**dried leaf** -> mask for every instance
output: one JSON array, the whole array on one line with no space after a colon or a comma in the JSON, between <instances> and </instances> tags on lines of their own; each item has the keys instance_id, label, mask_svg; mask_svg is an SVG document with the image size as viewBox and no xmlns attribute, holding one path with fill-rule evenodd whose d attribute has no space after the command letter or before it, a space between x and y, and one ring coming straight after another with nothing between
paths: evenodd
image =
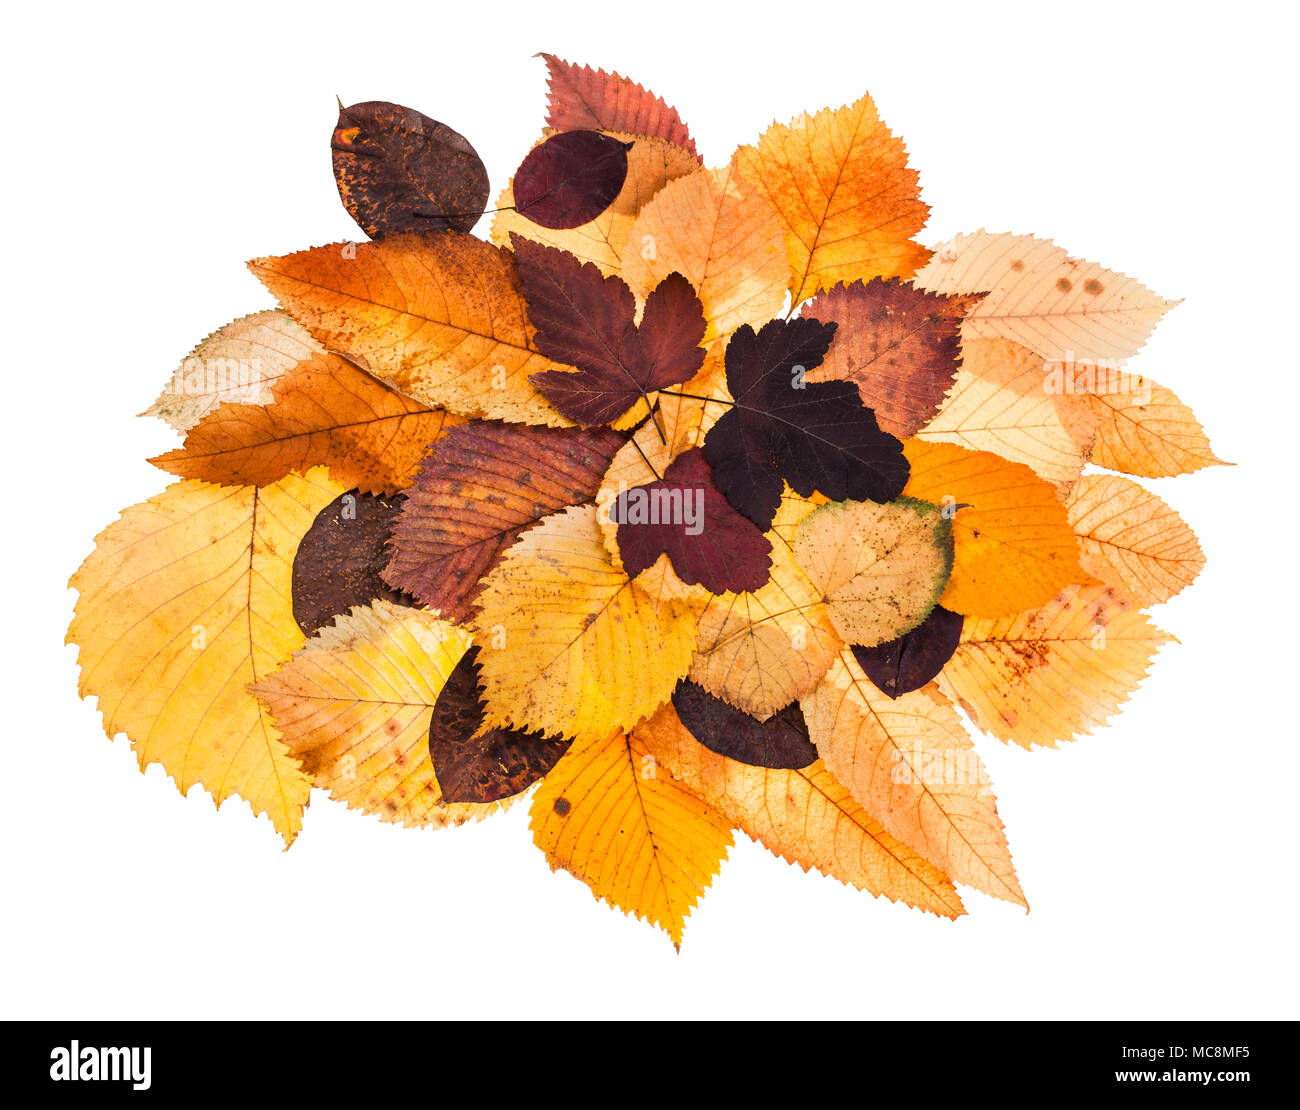
<instances>
[{"instance_id":1,"label":"dried leaf","mask_svg":"<svg viewBox=\"0 0 1300 1110\"><path fill-rule=\"evenodd\" d=\"M198 782L211 792L218 805L234 794L247 800L256 814L266 814L288 845L297 835L311 784L285 746L275 724L245 687L268 674L304 642L291 610L290 578L295 549L319 510L342 491L320 467L304 477L293 475L268 487L218 487L194 481L176 482L159 495L128 510L96 538L96 548L69 582L80 594L67 640L79 646L80 694L97 696L107 735L126 732L142 769L159 762L183 794Z\"/></svg>"},{"instance_id":2,"label":"dried leaf","mask_svg":"<svg viewBox=\"0 0 1300 1110\"><path fill-rule=\"evenodd\" d=\"M869 647L853 646L851 650L854 658L864 673L883 694L893 698L925 686L937 677L954 652L960 640L964 619L962 615L936 605L923 622L900 638Z\"/></svg>"},{"instance_id":3,"label":"dried leaf","mask_svg":"<svg viewBox=\"0 0 1300 1110\"><path fill-rule=\"evenodd\" d=\"M684 680L678 686L672 697L672 705L682 723L697 740L712 751L749 765L772 768L799 769L809 766L818 758L818 751L811 742L802 709L795 701L762 722L709 693L696 683Z\"/></svg>"},{"instance_id":4,"label":"dried leaf","mask_svg":"<svg viewBox=\"0 0 1300 1110\"><path fill-rule=\"evenodd\" d=\"M800 116L788 125L772 124L755 146L741 146L736 155L740 172L774 206L783 222L791 275L789 287L795 305L837 283L879 277L908 277L929 258L929 251L911 240L924 226L929 209L919 198L918 174L908 167L905 145L879 120L873 100L865 95L852 105Z\"/></svg>"},{"instance_id":5,"label":"dried leaf","mask_svg":"<svg viewBox=\"0 0 1300 1110\"><path fill-rule=\"evenodd\" d=\"M571 229L590 222L602 214L621 192L628 174L627 152L633 145L591 129L557 133L532 149L518 168L513 181L515 210L532 222L548 229Z\"/></svg>"}]
</instances>

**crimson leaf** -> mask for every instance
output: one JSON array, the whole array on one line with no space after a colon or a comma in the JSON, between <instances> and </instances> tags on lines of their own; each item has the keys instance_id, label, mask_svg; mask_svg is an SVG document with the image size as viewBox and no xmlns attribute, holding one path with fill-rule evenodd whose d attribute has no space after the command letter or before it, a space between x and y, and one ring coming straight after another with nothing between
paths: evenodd
<instances>
[{"instance_id":1,"label":"crimson leaf","mask_svg":"<svg viewBox=\"0 0 1300 1110\"><path fill-rule=\"evenodd\" d=\"M534 347L548 358L577 367L577 372L546 371L531 375L530 380L561 414L585 426L613 423L647 393L690 380L701 367L705 353L699 345L707 328L701 303L687 279L676 273L668 275L648 296L640 325L635 322L636 299L628 286L616 276L604 276L593 263L582 263L572 254L515 236L513 240L522 291L526 300L529 319L536 332Z\"/></svg>"},{"instance_id":2,"label":"crimson leaf","mask_svg":"<svg viewBox=\"0 0 1300 1110\"><path fill-rule=\"evenodd\" d=\"M627 152L633 145L593 130L577 130L556 134L530 151L515 173L513 188L516 209L534 223L550 229L573 228L593 220L607 209L623 188L628 169Z\"/></svg>"},{"instance_id":3,"label":"crimson leaf","mask_svg":"<svg viewBox=\"0 0 1300 1110\"><path fill-rule=\"evenodd\" d=\"M922 623L900 638L870 647L852 646L853 654L867 677L884 693L893 698L922 687L936 677L955 651L960 641L964 618L961 614L936 606Z\"/></svg>"},{"instance_id":4,"label":"crimson leaf","mask_svg":"<svg viewBox=\"0 0 1300 1110\"><path fill-rule=\"evenodd\" d=\"M666 468L662 479L619 494L610 511L610 519L619 525L617 532L620 553L627 575L635 577L666 552L682 582L701 585L712 593L758 590L769 577L771 542L756 526L732 508L715 486L708 463L699 448L684 451Z\"/></svg>"},{"instance_id":5,"label":"crimson leaf","mask_svg":"<svg viewBox=\"0 0 1300 1110\"><path fill-rule=\"evenodd\" d=\"M700 743L719 754L751 765L771 768L798 769L808 766L817 759L818 753L811 741L801 708L796 700L762 722L709 693L694 682L681 680L671 699L675 710L686 728Z\"/></svg>"},{"instance_id":6,"label":"crimson leaf","mask_svg":"<svg viewBox=\"0 0 1300 1110\"><path fill-rule=\"evenodd\" d=\"M810 382L805 373L822 362L837 326L805 318L769 321L757 334L748 324L739 328L730 339L725 356L727 383L736 404L707 433L703 450L712 467L715 483L730 503L765 531L770 525L780 501L784 481L803 497L818 491L832 500L893 501L907 483L909 468L899 440L880 430L872 411L863 405L856 384L846 381Z\"/></svg>"}]
</instances>

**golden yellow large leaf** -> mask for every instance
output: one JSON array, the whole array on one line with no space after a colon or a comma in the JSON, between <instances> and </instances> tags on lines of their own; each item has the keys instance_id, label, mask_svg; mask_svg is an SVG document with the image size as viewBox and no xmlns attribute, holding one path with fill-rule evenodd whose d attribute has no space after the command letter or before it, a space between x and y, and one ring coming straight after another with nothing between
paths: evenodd
<instances>
[{"instance_id":1,"label":"golden yellow large leaf","mask_svg":"<svg viewBox=\"0 0 1300 1110\"><path fill-rule=\"evenodd\" d=\"M346 491L319 466L305 476L291 475L265 488L215 486L191 480L174 483L158 496L128 509L96 539L96 548L69 582L80 594L67 640L79 645L80 693L97 696L107 735L127 734L142 768L159 762L184 794L197 782L210 791L218 805L234 794L247 800L256 814L266 813L288 844L297 836L311 783L286 748L269 714L247 690L304 643L293 616L291 598L292 563L298 544L319 511Z\"/></svg>"},{"instance_id":2,"label":"golden yellow large leaf","mask_svg":"<svg viewBox=\"0 0 1300 1110\"><path fill-rule=\"evenodd\" d=\"M215 407L221 403L264 404L271 402L271 384L299 363L324 352L307 331L283 311L269 310L241 317L208 336L179 365L153 405L141 415L158 417L184 433Z\"/></svg>"},{"instance_id":3,"label":"golden yellow large leaf","mask_svg":"<svg viewBox=\"0 0 1300 1110\"><path fill-rule=\"evenodd\" d=\"M966 618L959 646L937 682L958 699L980 728L1025 747L1057 745L1102 725L1126 701L1145 674L1154 651L1173 638L1153 625L1135 603L1110 587L1099 585L1069 585L1049 603L1031 611L997 619Z\"/></svg>"},{"instance_id":4,"label":"golden yellow large leaf","mask_svg":"<svg viewBox=\"0 0 1300 1110\"><path fill-rule=\"evenodd\" d=\"M900 500L885 505L874 502L837 502L815 509L799 522L793 551L797 562L824 599L830 621L841 638L850 643L867 647L896 639L921 623L934 607L946 585L952 565L952 525L937 506L918 501Z\"/></svg>"},{"instance_id":5,"label":"golden yellow large leaf","mask_svg":"<svg viewBox=\"0 0 1300 1110\"><path fill-rule=\"evenodd\" d=\"M1170 390L1142 377L1118 371L1096 376L1096 385L1057 398L1058 405L1071 417L1074 428L1091 447L1090 461L1102 467L1144 477L1164 477L1193 472L1210 465L1227 465L1213 453L1206 433L1190 409ZM1076 370L1076 377L1088 371Z\"/></svg>"},{"instance_id":6,"label":"golden yellow large leaf","mask_svg":"<svg viewBox=\"0 0 1300 1110\"><path fill-rule=\"evenodd\" d=\"M1006 339L965 339L962 348L962 365L952 389L934 418L915 434L918 439L956 444L974 450L989 451L1014 462L1024 463L1046 480L1065 487L1077 479L1085 463L1087 450L1076 442L1058 408L1040 355Z\"/></svg>"},{"instance_id":7,"label":"golden yellow large leaf","mask_svg":"<svg viewBox=\"0 0 1300 1110\"><path fill-rule=\"evenodd\" d=\"M714 595L700 613L698 635L689 677L712 694L762 720L813 688L843 646L830 619L822 594L796 562L792 548L796 526L816 505L793 495L787 490L768 534L772 544L771 579L757 591Z\"/></svg>"},{"instance_id":8,"label":"golden yellow large leaf","mask_svg":"<svg viewBox=\"0 0 1300 1110\"><path fill-rule=\"evenodd\" d=\"M1081 566L1101 580L1120 587L1142 606L1167 601L1195 579L1206 562L1194 532L1164 500L1130 480L1112 475L1084 475L1065 504L1070 522L1079 539Z\"/></svg>"},{"instance_id":9,"label":"golden yellow large leaf","mask_svg":"<svg viewBox=\"0 0 1300 1110\"><path fill-rule=\"evenodd\" d=\"M773 853L807 871L811 867L856 888L952 919L966 912L954 886L938 868L885 831L818 760L802 770L773 769L749 765L716 753L699 743L683 725L670 704L636 729L635 735L655 759L659 774L668 774Z\"/></svg>"},{"instance_id":10,"label":"golden yellow large leaf","mask_svg":"<svg viewBox=\"0 0 1300 1110\"><path fill-rule=\"evenodd\" d=\"M680 947L685 918L706 890L733 841L728 821L667 775L659 772L642 741L617 729L603 739L577 740L540 784L530 810L530 823L536 845L544 852L552 869L563 868L587 884L596 896L667 931L675 946Z\"/></svg>"},{"instance_id":11,"label":"golden yellow large leaf","mask_svg":"<svg viewBox=\"0 0 1300 1110\"><path fill-rule=\"evenodd\" d=\"M782 226L773 207L739 176L734 163L723 169L694 173L667 184L641 212L630 231L631 250L625 251L622 275L641 300L672 272L680 272L692 283L703 305L707 328L703 345L710 350L722 348L727 338L744 323L758 327L778 314L784 305L790 275Z\"/></svg>"},{"instance_id":12,"label":"golden yellow large leaf","mask_svg":"<svg viewBox=\"0 0 1300 1110\"><path fill-rule=\"evenodd\" d=\"M486 723L584 739L603 739L616 729L628 729L667 700L679 679L688 671L695 639L695 615L677 604L657 605L633 586L626 574L612 566L596 517L596 506L588 504L553 514L525 533L487 577L474 622L486 705Z\"/></svg>"},{"instance_id":13,"label":"golden yellow large leaf","mask_svg":"<svg viewBox=\"0 0 1300 1110\"><path fill-rule=\"evenodd\" d=\"M962 327L964 338L1008 338L1051 360L1082 358L1121 360L1137 353L1161 316L1178 302L1160 298L1136 280L1093 263L1071 258L1063 248L1037 237L980 232L960 235L936 248L928 264L916 273L915 284L940 293L971 293L985 291L989 294L967 314Z\"/></svg>"},{"instance_id":14,"label":"golden yellow large leaf","mask_svg":"<svg viewBox=\"0 0 1300 1110\"><path fill-rule=\"evenodd\" d=\"M628 153L628 171L622 190L606 211L591 221L575 228L551 229L534 223L513 209L513 191L509 186L497 197L496 208L501 209L494 218L491 229L492 242L509 248L511 233L567 251L585 262L593 262L606 274L621 274L624 253L640 250L640 244L629 241L629 234L637 216L656 194L670 182L693 173L703 173L698 160L690 151L664 140L613 132L606 133L633 144ZM542 139L555 133L547 129Z\"/></svg>"},{"instance_id":15,"label":"golden yellow large leaf","mask_svg":"<svg viewBox=\"0 0 1300 1110\"><path fill-rule=\"evenodd\" d=\"M911 240L925 224L929 209L920 199L918 174L908 166L905 144L881 122L871 97L866 95L851 105L800 116L788 125L772 124L754 146L742 146L735 155L740 173L773 205L783 224L791 274L789 287L795 305L841 281L868 280L874 277L908 277L929 258L928 250Z\"/></svg>"},{"instance_id":16,"label":"golden yellow large leaf","mask_svg":"<svg viewBox=\"0 0 1300 1110\"><path fill-rule=\"evenodd\" d=\"M446 681L471 642L468 633L431 613L378 600L369 606L356 607L316 633L287 663L249 688L268 708L288 747L315 783L349 806L404 825L439 827L485 816L502 808L502 804L443 803L429 753L429 731L432 709Z\"/></svg>"},{"instance_id":17,"label":"golden yellow large leaf","mask_svg":"<svg viewBox=\"0 0 1300 1110\"><path fill-rule=\"evenodd\" d=\"M327 245L289 255L254 260L248 266L288 311L328 348L346 353L383 381L425 404L465 415L558 426L570 424L527 381L530 374L550 370L572 370L535 352L512 254L467 234L447 231L426 235L412 233L388 237L378 242Z\"/></svg>"},{"instance_id":18,"label":"golden yellow large leaf","mask_svg":"<svg viewBox=\"0 0 1300 1110\"><path fill-rule=\"evenodd\" d=\"M961 722L950 703L930 687L903 694L895 699L880 692L862 671L849 648L844 650L816 688L801 701L810 736L827 768L881 824L886 831L959 882L967 883L990 895L1027 906L1015 871L988 777Z\"/></svg>"},{"instance_id":19,"label":"golden yellow large leaf","mask_svg":"<svg viewBox=\"0 0 1300 1110\"><path fill-rule=\"evenodd\" d=\"M929 443L913 439L903 445L912 470L903 494L945 506L952 518L954 547L953 571L939 603L946 608L968 615L999 616L1041 606L1068 583L1086 581L1088 576L1079 565L1076 539L1054 488L1023 464L1010 462L991 453L974 451L944 443Z\"/></svg>"}]
</instances>

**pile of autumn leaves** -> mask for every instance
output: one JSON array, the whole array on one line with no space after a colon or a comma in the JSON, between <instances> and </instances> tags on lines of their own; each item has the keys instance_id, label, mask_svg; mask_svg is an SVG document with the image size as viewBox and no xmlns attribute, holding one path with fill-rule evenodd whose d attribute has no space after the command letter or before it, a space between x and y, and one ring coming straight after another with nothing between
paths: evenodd
<instances>
[{"instance_id":1,"label":"pile of autumn leaves","mask_svg":"<svg viewBox=\"0 0 1300 1110\"><path fill-rule=\"evenodd\" d=\"M993 794L955 705L982 730L1029 747L1065 741L1102 723L1130 695L1165 636L1141 611L1188 585L1204 562L1193 533L1163 501L1129 478L1083 471L1086 463L1147 478L1188 472L1217 461L1192 413L1168 390L1121 370L1169 305L1137 283L1032 237L971 233L931 251L914 241L928 214L902 144L878 119L870 98L773 127L718 170L705 169L676 111L627 79L545 57L551 75L547 131L498 201L489 243L469 234L488 197L487 173L463 136L408 109L373 102L342 109L332 145L341 198L373 242L335 244L250 264L283 308L241 318L200 343L151 410L186 434L183 446L152 461L182 479L109 526L74 579L82 694L98 696L107 733L129 735L142 767L158 761L179 785L244 798L292 842L312 786L384 820L434 827L492 814L533 786L530 823L538 847L611 903L662 926L676 942L738 828L786 859L945 917L964 912L954 881L1024 904Z\"/></svg>"}]
</instances>

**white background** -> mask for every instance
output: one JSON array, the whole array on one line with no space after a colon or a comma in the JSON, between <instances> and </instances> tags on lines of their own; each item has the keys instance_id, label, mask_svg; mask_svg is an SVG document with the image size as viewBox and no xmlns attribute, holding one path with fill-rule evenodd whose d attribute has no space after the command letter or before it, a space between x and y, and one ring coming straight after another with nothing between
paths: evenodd
<instances>
[{"instance_id":1,"label":"white background","mask_svg":"<svg viewBox=\"0 0 1300 1110\"><path fill-rule=\"evenodd\" d=\"M5 292L4 667L0 1008L7 1017L466 1017L471 1016L1296 1017L1296 350L1295 17L1281 4L828 4L576 4L533 0L525 6L416 4L23 5L10 13L4 85ZM1193 405L1228 466L1151 484L1195 526L1210 561L1198 583L1155 615L1181 642L1161 650L1149 679L1112 727L1057 751L1028 752L981 740L1032 913L963 890L971 915L952 924L792 869L750 842L739 843L689 925L680 956L660 932L597 904L579 881L549 870L528 836L524 807L472 828L402 831L314 795L299 842L286 854L270 825L236 799L218 812L198 788L183 799L157 766L141 776L126 740L107 741L93 705L76 699L74 649L61 644L74 599L64 583L117 510L156 493L170 480L143 461L176 443L163 423L135 419L194 342L232 318L273 304L242 262L359 234L337 200L327 147L336 101L397 100L452 124L476 144L498 191L540 129L545 102L541 49L632 75L677 106L711 165L777 120L872 93L885 120L905 137L933 211L926 242L978 227L1043 235L1181 299L1133 365Z\"/></svg>"}]
</instances>

